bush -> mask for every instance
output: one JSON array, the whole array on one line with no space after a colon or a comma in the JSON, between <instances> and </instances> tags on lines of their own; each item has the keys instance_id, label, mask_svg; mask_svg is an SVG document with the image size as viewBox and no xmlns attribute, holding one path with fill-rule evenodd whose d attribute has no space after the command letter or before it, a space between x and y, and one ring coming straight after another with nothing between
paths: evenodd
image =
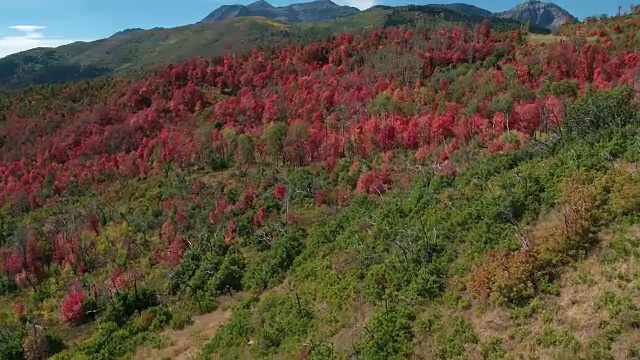
<instances>
[{"instance_id":1,"label":"bush","mask_svg":"<svg viewBox=\"0 0 640 360\"><path fill-rule=\"evenodd\" d=\"M240 253L228 255L217 273L212 280L214 290L219 293L242 290L242 281L244 274L246 263L244 256Z\"/></svg>"},{"instance_id":2,"label":"bush","mask_svg":"<svg viewBox=\"0 0 640 360\"><path fill-rule=\"evenodd\" d=\"M447 318L448 329L442 328L437 334L434 340L437 345L432 352L434 358L448 359L459 358L464 354L467 344L476 344L478 341L478 337L474 329L472 324L465 320L462 316L455 315L448 319Z\"/></svg>"},{"instance_id":3,"label":"bush","mask_svg":"<svg viewBox=\"0 0 640 360\"><path fill-rule=\"evenodd\" d=\"M243 284L245 289L251 289L260 291L274 285L280 281L293 264L295 259L300 255L303 249L303 245L302 240L306 234L302 228L289 229L284 236L275 239L273 244L269 252L263 253L260 259L251 263L247 268L246 274L243 278Z\"/></svg>"},{"instance_id":4,"label":"bush","mask_svg":"<svg viewBox=\"0 0 640 360\"><path fill-rule=\"evenodd\" d=\"M192 318L188 313L179 313L181 314L174 315L169 325L170 325L172 329L176 330L180 330L193 323L193 319Z\"/></svg>"},{"instance_id":5,"label":"bush","mask_svg":"<svg viewBox=\"0 0 640 360\"><path fill-rule=\"evenodd\" d=\"M77 324L83 321L85 312L83 306L85 295L81 292L75 292L75 291L68 294L64 299L61 306L61 314L64 320L68 323Z\"/></svg>"},{"instance_id":6,"label":"bush","mask_svg":"<svg viewBox=\"0 0 640 360\"><path fill-rule=\"evenodd\" d=\"M1 277L0 280L0 296L5 296L10 295L18 290L18 286L13 279L7 276L5 277Z\"/></svg>"},{"instance_id":7,"label":"bush","mask_svg":"<svg viewBox=\"0 0 640 360\"><path fill-rule=\"evenodd\" d=\"M624 127L638 120L636 108L632 103L633 93L629 88L619 87L609 90L590 90L576 101L568 110L566 120L566 125L569 135L577 137L584 137L590 134L597 133L601 133L607 130Z\"/></svg>"},{"instance_id":8,"label":"bush","mask_svg":"<svg viewBox=\"0 0 640 360\"><path fill-rule=\"evenodd\" d=\"M45 332L42 327L34 325L29 327L22 344L23 354L25 360L38 360L51 357L51 356L64 350L65 346L61 338L57 334L50 332Z\"/></svg>"},{"instance_id":9,"label":"bush","mask_svg":"<svg viewBox=\"0 0 640 360\"><path fill-rule=\"evenodd\" d=\"M47 358L62 351L66 348L65 344L61 337L57 334L49 331L44 334L44 339L46 346L46 352Z\"/></svg>"},{"instance_id":10,"label":"bush","mask_svg":"<svg viewBox=\"0 0 640 360\"><path fill-rule=\"evenodd\" d=\"M146 288L141 288L137 289L132 289L125 292L118 293L113 301L107 307L105 311L105 321L114 322L120 326L124 325L130 316L137 312L140 312L151 307L156 306L158 302L156 294L154 290Z\"/></svg>"},{"instance_id":11,"label":"bush","mask_svg":"<svg viewBox=\"0 0 640 360\"><path fill-rule=\"evenodd\" d=\"M9 330L8 332L4 332L0 333L0 359L7 360L24 360L24 355L22 346L23 340L26 336L26 332L23 330L15 330L13 331Z\"/></svg>"},{"instance_id":12,"label":"bush","mask_svg":"<svg viewBox=\"0 0 640 360\"><path fill-rule=\"evenodd\" d=\"M415 314L409 309L400 305L390 304L385 304L385 306L380 308L374 315L367 329L367 338L364 344L363 356L367 359L405 359L411 357L413 350L413 339L412 324L415 319Z\"/></svg>"},{"instance_id":13,"label":"bush","mask_svg":"<svg viewBox=\"0 0 640 360\"><path fill-rule=\"evenodd\" d=\"M469 288L476 298L482 301L491 299L501 303L522 304L531 299L551 281L559 268L574 260L582 258L596 244L597 238L593 235L598 227L616 218L638 210L640 197L638 182L623 172L610 172L601 176L589 171L580 171L565 179L562 186L565 199L559 215L555 218L547 221L546 226L539 226L530 233L525 235L526 244L516 251L507 250L493 251L485 255L483 264L475 267L468 282Z\"/></svg>"},{"instance_id":14,"label":"bush","mask_svg":"<svg viewBox=\"0 0 640 360\"><path fill-rule=\"evenodd\" d=\"M506 352L504 349L501 338L491 337L486 342L481 345L481 355L484 360L494 360L502 359L506 356Z\"/></svg>"},{"instance_id":15,"label":"bush","mask_svg":"<svg viewBox=\"0 0 640 360\"><path fill-rule=\"evenodd\" d=\"M578 83L574 80L563 80L555 82L551 82L548 80L544 82L544 83L538 92L538 96L541 98L551 95L561 98L566 99L574 99L578 95L580 88Z\"/></svg>"},{"instance_id":16,"label":"bush","mask_svg":"<svg viewBox=\"0 0 640 360\"><path fill-rule=\"evenodd\" d=\"M509 113L514 103L514 97L510 94L505 94L494 97L488 105L488 109L495 112Z\"/></svg>"}]
</instances>

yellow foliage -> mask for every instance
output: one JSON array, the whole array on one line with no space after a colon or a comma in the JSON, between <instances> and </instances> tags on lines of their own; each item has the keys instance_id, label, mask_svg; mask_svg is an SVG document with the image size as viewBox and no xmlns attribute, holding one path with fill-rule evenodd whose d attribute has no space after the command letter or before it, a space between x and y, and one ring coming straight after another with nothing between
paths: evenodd
<instances>
[{"instance_id":1,"label":"yellow foliage","mask_svg":"<svg viewBox=\"0 0 640 360\"><path fill-rule=\"evenodd\" d=\"M483 264L476 266L467 281L468 289L480 302L492 299L498 302L521 302L534 297L538 289L560 267L572 260L580 258L597 243L596 231L600 226L616 217L640 210L640 184L637 177L619 170L611 170L603 175L588 171L581 171L564 180L561 187L564 195L564 201L558 215L534 228L526 238L526 246L517 251L504 250L488 253L485 257Z\"/></svg>"}]
</instances>

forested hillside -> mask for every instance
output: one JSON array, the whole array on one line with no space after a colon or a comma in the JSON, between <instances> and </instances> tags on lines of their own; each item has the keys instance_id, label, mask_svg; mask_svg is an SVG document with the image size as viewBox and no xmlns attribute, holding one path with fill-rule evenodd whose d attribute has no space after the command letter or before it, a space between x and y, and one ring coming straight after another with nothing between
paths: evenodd
<instances>
[{"instance_id":1,"label":"forested hillside","mask_svg":"<svg viewBox=\"0 0 640 360\"><path fill-rule=\"evenodd\" d=\"M472 27L482 22L484 17L465 14L432 6L407 6L391 8L372 8L354 15L327 21L308 23L285 22L263 17L242 17L165 29L159 28L130 32L91 42L78 42L56 48L40 48L26 51L0 59L0 89L12 89L41 84L51 84L85 80L108 75L121 75L144 74L149 67L160 67L195 57L221 56L228 54L243 54L255 48L273 45L285 46L292 43L298 44L322 40L339 33L397 26L416 26L432 28L459 26L465 24ZM491 18L492 25L497 28L515 30L523 25L516 20ZM550 31L533 26L532 32L545 33Z\"/></svg>"},{"instance_id":2,"label":"forested hillside","mask_svg":"<svg viewBox=\"0 0 640 360\"><path fill-rule=\"evenodd\" d=\"M631 359L640 357L640 189L639 46L640 18L630 15L590 26L616 29L596 38L569 25L558 31L565 36L536 36L517 30L492 29L489 20L474 25L390 27L347 32L319 41L283 45L207 59L196 58L162 68L143 78L108 78L0 92L0 359L229 358L338 359Z\"/></svg>"}]
</instances>

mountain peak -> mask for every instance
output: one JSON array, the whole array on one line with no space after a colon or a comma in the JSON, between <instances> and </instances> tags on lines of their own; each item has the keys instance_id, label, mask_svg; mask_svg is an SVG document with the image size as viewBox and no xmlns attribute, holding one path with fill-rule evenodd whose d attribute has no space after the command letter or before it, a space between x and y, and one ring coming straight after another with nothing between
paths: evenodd
<instances>
[{"instance_id":1,"label":"mountain peak","mask_svg":"<svg viewBox=\"0 0 640 360\"><path fill-rule=\"evenodd\" d=\"M259 0L247 6L249 8L266 8L270 9L274 8L274 6L264 0Z\"/></svg>"},{"instance_id":2,"label":"mountain peak","mask_svg":"<svg viewBox=\"0 0 640 360\"><path fill-rule=\"evenodd\" d=\"M528 21L532 24L551 29L553 29L565 23L567 16L571 19L576 19L570 13L555 3L549 2L544 2L537 0L528 0L507 11L495 14L497 17L515 19L524 22Z\"/></svg>"}]
</instances>

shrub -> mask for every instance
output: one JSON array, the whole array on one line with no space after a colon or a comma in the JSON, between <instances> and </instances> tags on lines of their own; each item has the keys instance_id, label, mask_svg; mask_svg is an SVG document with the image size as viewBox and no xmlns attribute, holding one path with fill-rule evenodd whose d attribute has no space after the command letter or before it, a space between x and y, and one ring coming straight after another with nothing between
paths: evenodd
<instances>
[{"instance_id":1,"label":"shrub","mask_svg":"<svg viewBox=\"0 0 640 360\"><path fill-rule=\"evenodd\" d=\"M24 319L25 309L24 303L19 302L14 304L14 312L16 316L20 319Z\"/></svg>"},{"instance_id":2,"label":"shrub","mask_svg":"<svg viewBox=\"0 0 640 360\"><path fill-rule=\"evenodd\" d=\"M282 183L281 182L274 190L274 198L279 201L283 200L285 198L287 190L286 191L286 186Z\"/></svg>"},{"instance_id":3,"label":"shrub","mask_svg":"<svg viewBox=\"0 0 640 360\"><path fill-rule=\"evenodd\" d=\"M250 134L246 133L239 136L238 140L237 159L240 164L248 165L254 163L255 159L255 150L254 139Z\"/></svg>"},{"instance_id":4,"label":"shrub","mask_svg":"<svg viewBox=\"0 0 640 360\"><path fill-rule=\"evenodd\" d=\"M25 360L40 360L46 358L46 344L44 336L44 332L41 327L33 325L28 327L27 335L24 339L22 346Z\"/></svg>"},{"instance_id":5,"label":"shrub","mask_svg":"<svg viewBox=\"0 0 640 360\"><path fill-rule=\"evenodd\" d=\"M36 325L31 325L28 329L22 344L23 354L25 360L38 360L48 358L60 352L65 349L64 343L60 336L54 333L46 331L41 327Z\"/></svg>"},{"instance_id":6,"label":"shrub","mask_svg":"<svg viewBox=\"0 0 640 360\"><path fill-rule=\"evenodd\" d=\"M46 346L46 352L47 358L62 351L66 348L64 342L61 337L57 334L50 331L44 333L44 339Z\"/></svg>"},{"instance_id":7,"label":"shrub","mask_svg":"<svg viewBox=\"0 0 640 360\"><path fill-rule=\"evenodd\" d=\"M174 316L173 317L169 325L170 325L172 329L177 330L183 329L187 326L192 324L193 323L193 319L191 317L188 313L181 313Z\"/></svg>"},{"instance_id":8,"label":"shrub","mask_svg":"<svg viewBox=\"0 0 640 360\"><path fill-rule=\"evenodd\" d=\"M73 291L68 293L64 299L61 306L61 313L63 318L67 323L76 324L80 323L84 318L85 312L83 306L85 295L81 292L77 291Z\"/></svg>"},{"instance_id":9,"label":"shrub","mask_svg":"<svg viewBox=\"0 0 640 360\"><path fill-rule=\"evenodd\" d=\"M6 276L2 276L4 277L0 277L0 295L4 296L9 295L10 295L18 290L18 286L13 278Z\"/></svg>"},{"instance_id":10,"label":"shrub","mask_svg":"<svg viewBox=\"0 0 640 360\"><path fill-rule=\"evenodd\" d=\"M434 358L448 359L459 358L464 354L467 344L476 344L478 341L478 337L472 324L465 320L462 316L454 315L450 319L446 319L447 327L436 333L435 341L437 345L433 349L432 354Z\"/></svg>"},{"instance_id":11,"label":"shrub","mask_svg":"<svg viewBox=\"0 0 640 360\"><path fill-rule=\"evenodd\" d=\"M415 314L409 309L400 305L390 304L386 304L384 308L380 308L374 315L370 323L366 328L368 334L364 346L363 354L365 359L403 359L410 358L413 351L413 337L412 324L415 319Z\"/></svg>"},{"instance_id":12,"label":"shrub","mask_svg":"<svg viewBox=\"0 0 640 360\"><path fill-rule=\"evenodd\" d=\"M476 266L468 282L468 287L477 299L484 301L491 299L501 303L521 304L532 298L551 280L558 269L572 260L582 258L596 243L597 239L593 234L598 227L619 216L638 210L640 197L637 181L622 172L610 172L601 176L589 171L581 171L564 180L562 187L565 199L559 215L554 219L549 220L548 226L540 226L525 237L521 249L516 251L504 250L490 252L485 256L483 265Z\"/></svg>"},{"instance_id":13,"label":"shrub","mask_svg":"<svg viewBox=\"0 0 640 360\"><path fill-rule=\"evenodd\" d=\"M488 105L488 109L495 112L509 113L513 105L514 101L512 95L508 94L505 94L494 97Z\"/></svg>"},{"instance_id":14,"label":"shrub","mask_svg":"<svg viewBox=\"0 0 640 360\"><path fill-rule=\"evenodd\" d=\"M280 122L276 122L278 123L273 123L267 127L265 129L263 133L263 139L265 142L267 151L273 158L276 163L279 160L283 160L283 156L285 139L287 134L287 124Z\"/></svg>"},{"instance_id":15,"label":"shrub","mask_svg":"<svg viewBox=\"0 0 640 360\"><path fill-rule=\"evenodd\" d=\"M573 99L578 95L580 88L578 82L574 80L564 80L553 82L548 80L543 83L541 88L539 89L538 94L539 97L543 97L551 95L564 99L567 98Z\"/></svg>"},{"instance_id":16,"label":"shrub","mask_svg":"<svg viewBox=\"0 0 640 360\"><path fill-rule=\"evenodd\" d=\"M132 289L125 292L121 292L116 295L113 302L109 303L105 311L105 320L108 321L113 322L121 326L126 323L129 317L135 313L140 312L144 310L157 305L158 301L155 291L151 289L143 287L143 288Z\"/></svg>"},{"instance_id":17,"label":"shrub","mask_svg":"<svg viewBox=\"0 0 640 360\"><path fill-rule=\"evenodd\" d=\"M482 344L480 352L483 359L488 360L496 360L505 358L506 352L504 349L502 340L500 338L492 337Z\"/></svg>"},{"instance_id":18,"label":"shrub","mask_svg":"<svg viewBox=\"0 0 640 360\"><path fill-rule=\"evenodd\" d=\"M560 97L565 96L573 98L577 96L579 89L577 82L572 80L562 80L564 81L555 82L550 85L550 93L555 96Z\"/></svg>"},{"instance_id":19,"label":"shrub","mask_svg":"<svg viewBox=\"0 0 640 360\"><path fill-rule=\"evenodd\" d=\"M7 360L24 360L24 355L22 346L23 340L26 336L26 332L21 329L19 330L10 330L6 332L0 333L0 359Z\"/></svg>"},{"instance_id":20,"label":"shrub","mask_svg":"<svg viewBox=\"0 0 640 360\"><path fill-rule=\"evenodd\" d=\"M242 290L242 281L244 274L246 263L244 256L240 253L235 254L229 254L226 258L219 270L212 280L215 291L220 293L225 292Z\"/></svg>"},{"instance_id":21,"label":"shrub","mask_svg":"<svg viewBox=\"0 0 640 360\"><path fill-rule=\"evenodd\" d=\"M619 87L608 90L589 90L574 103L568 110L566 120L566 126L569 134L576 137L582 137L594 133L600 133L606 130L623 127L628 125L637 120L636 109L632 104L633 94L629 88Z\"/></svg>"}]
</instances>

